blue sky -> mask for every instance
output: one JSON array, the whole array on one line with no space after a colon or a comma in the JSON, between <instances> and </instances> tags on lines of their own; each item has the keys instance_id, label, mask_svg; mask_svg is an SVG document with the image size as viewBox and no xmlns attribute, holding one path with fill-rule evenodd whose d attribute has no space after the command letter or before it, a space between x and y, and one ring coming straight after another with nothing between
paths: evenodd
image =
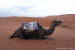
<instances>
[{"instance_id":1,"label":"blue sky","mask_svg":"<svg viewBox=\"0 0 75 50\"><path fill-rule=\"evenodd\" d=\"M35 17L40 17L41 16L42 17L50 15L55 15L68 14L75 14L75 0L0 0L0 14L1 18L3 15L4 17L7 16L22 16Z\"/></svg>"}]
</instances>

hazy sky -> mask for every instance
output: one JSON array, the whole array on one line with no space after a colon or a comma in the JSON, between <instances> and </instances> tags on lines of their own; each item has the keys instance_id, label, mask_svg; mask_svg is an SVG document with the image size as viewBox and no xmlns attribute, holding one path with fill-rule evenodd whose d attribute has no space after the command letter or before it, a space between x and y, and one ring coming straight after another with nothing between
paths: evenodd
<instances>
[{"instance_id":1,"label":"hazy sky","mask_svg":"<svg viewBox=\"0 0 75 50\"><path fill-rule=\"evenodd\" d=\"M75 14L75 0L0 0L0 16L28 16L32 17L31 16L33 17L38 16L36 17L40 16L44 16L53 15L68 14Z\"/></svg>"}]
</instances>

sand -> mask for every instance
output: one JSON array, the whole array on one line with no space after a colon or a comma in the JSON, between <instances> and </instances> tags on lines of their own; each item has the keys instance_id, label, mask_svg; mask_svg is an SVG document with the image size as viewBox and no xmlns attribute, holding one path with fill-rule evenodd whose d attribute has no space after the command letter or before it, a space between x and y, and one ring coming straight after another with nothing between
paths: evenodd
<instances>
[{"instance_id":1,"label":"sand","mask_svg":"<svg viewBox=\"0 0 75 50\"><path fill-rule=\"evenodd\" d=\"M17 38L9 39L8 38L13 34L16 29L20 27L22 22L24 21L28 22L32 21L36 21L38 19L34 18L26 18L28 17L25 18L21 17L23 18L19 17L3 17L5 18L1 17L0 20L0 50L64 50L62 49L67 50L75 50L75 30L73 29L69 29L61 27L56 27L55 31L54 32L51 36L49 36L47 37L51 39L49 40L45 40L47 39L43 40L33 39L26 40ZM40 19L39 20L40 25L41 25L46 29L48 29L50 24L50 20Z\"/></svg>"}]
</instances>

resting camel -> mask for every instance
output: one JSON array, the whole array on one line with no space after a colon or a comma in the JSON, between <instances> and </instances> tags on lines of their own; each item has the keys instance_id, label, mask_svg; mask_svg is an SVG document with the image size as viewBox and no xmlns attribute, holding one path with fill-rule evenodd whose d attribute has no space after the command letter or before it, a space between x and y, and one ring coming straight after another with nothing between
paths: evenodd
<instances>
[{"instance_id":1,"label":"resting camel","mask_svg":"<svg viewBox=\"0 0 75 50\"><path fill-rule=\"evenodd\" d=\"M29 39L33 38L38 39L45 39L46 37L44 36L50 36L54 31L56 26L61 25L63 23L60 21L55 21L51 22L51 25L49 29L47 30L45 29L37 23L38 25L38 29L40 30L33 30L35 31L27 30L23 30L23 28L21 27L17 29L14 33L9 39L11 39L15 37L23 39Z\"/></svg>"}]
</instances>

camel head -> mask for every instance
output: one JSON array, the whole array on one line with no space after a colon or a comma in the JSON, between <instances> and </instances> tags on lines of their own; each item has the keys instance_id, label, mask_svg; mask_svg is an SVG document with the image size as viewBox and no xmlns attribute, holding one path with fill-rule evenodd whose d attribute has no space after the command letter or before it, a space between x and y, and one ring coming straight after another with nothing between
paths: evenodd
<instances>
[{"instance_id":1,"label":"camel head","mask_svg":"<svg viewBox=\"0 0 75 50\"><path fill-rule=\"evenodd\" d=\"M51 23L55 25L55 26L62 25L62 21L54 21Z\"/></svg>"}]
</instances>

